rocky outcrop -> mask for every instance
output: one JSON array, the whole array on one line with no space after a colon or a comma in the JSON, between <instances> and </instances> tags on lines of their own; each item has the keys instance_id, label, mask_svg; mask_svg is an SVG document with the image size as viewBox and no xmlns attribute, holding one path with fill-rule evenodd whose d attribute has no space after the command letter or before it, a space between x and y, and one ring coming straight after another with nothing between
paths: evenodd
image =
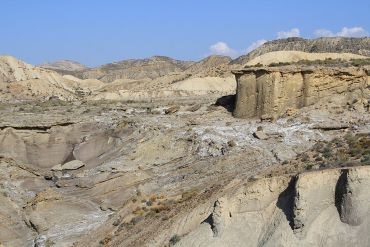
<instances>
[{"instance_id":1,"label":"rocky outcrop","mask_svg":"<svg viewBox=\"0 0 370 247\"><path fill-rule=\"evenodd\" d=\"M194 230L185 236L176 246L324 246L344 246L349 245L366 246L370 240L367 230L370 225L370 193L367 189L370 184L370 167L355 167L349 168L327 170L304 173L291 177L285 176L281 177L263 178L229 189L225 196L217 200L209 220L204 222Z\"/></svg>"},{"instance_id":2,"label":"rocky outcrop","mask_svg":"<svg viewBox=\"0 0 370 247\"><path fill-rule=\"evenodd\" d=\"M269 118L275 118L281 116L290 108L300 108L314 104L318 102L336 101L337 104L344 104L349 101L367 99L370 95L369 86L369 77L370 71L366 68L356 68L358 67L344 68L314 67L298 67L288 66L286 67L271 67L251 68L234 71L237 82L237 89L236 106L234 112L234 116L242 118L256 117Z\"/></svg>"},{"instance_id":3,"label":"rocky outcrop","mask_svg":"<svg viewBox=\"0 0 370 247\"><path fill-rule=\"evenodd\" d=\"M249 61L257 57L269 52L280 51L301 51L313 53L320 53L324 52L329 53L352 53L366 56L370 56L370 37L362 38L331 37L324 37L326 38L311 39L295 38L291 38L275 40L264 43L263 45L249 53L238 58L232 61L231 64L235 64L244 65Z\"/></svg>"}]
</instances>

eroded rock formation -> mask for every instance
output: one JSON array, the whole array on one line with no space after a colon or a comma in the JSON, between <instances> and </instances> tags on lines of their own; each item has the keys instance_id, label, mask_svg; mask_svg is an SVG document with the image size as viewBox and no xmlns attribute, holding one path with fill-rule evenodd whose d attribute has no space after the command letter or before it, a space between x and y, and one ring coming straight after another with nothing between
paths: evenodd
<instances>
[{"instance_id":1,"label":"eroded rock formation","mask_svg":"<svg viewBox=\"0 0 370 247\"><path fill-rule=\"evenodd\" d=\"M368 68L354 68L304 67L296 67L289 66L285 67L274 67L250 68L234 71L237 82L237 93L236 106L234 112L234 116L242 118L256 117L269 118L275 118L281 116L290 108L300 108L314 104L318 102L335 101L340 105L355 100L366 100L370 94L369 87L369 76L370 72Z\"/></svg>"},{"instance_id":2,"label":"eroded rock formation","mask_svg":"<svg viewBox=\"0 0 370 247\"><path fill-rule=\"evenodd\" d=\"M369 212L370 192L366 189L370 184L370 167L355 167L353 168L333 169L304 173L291 177L287 176L267 178L262 178L231 188L225 196L217 200L209 221L203 223L179 242L177 246L344 246L352 244L358 246L367 246L370 240L367 231L370 221Z\"/></svg>"}]
</instances>

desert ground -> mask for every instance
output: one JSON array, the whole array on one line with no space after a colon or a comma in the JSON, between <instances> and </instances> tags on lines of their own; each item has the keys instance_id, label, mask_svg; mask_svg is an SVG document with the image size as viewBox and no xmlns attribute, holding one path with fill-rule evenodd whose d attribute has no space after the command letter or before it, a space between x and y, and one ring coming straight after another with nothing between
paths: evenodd
<instances>
[{"instance_id":1,"label":"desert ground","mask_svg":"<svg viewBox=\"0 0 370 247\"><path fill-rule=\"evenodd\" d=\"M139 60L122 61L92 68L68 60L36 67L9 56L0 57L0 246L252 246L367 246L370 242L368 231L370 224L370 125L369 38L350 40L348 49L329 38L323 46L323 40L307 40L303 50L299 45L304 41L291 39L269 42L247 55L234 60L223 56L211 56L197 62L176 60L160 56ZM305 49L314 43L324 49L312 52ZM292 41L299 50L289 50Z\"/></svg>"}]
</instances>

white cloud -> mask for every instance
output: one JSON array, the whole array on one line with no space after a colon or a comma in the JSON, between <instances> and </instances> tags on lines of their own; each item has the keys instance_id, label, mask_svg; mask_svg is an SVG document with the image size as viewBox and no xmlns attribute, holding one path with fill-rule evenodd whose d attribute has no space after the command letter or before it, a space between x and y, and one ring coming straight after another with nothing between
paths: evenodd
<instances>
[{"instance_id":1,"label":"white cloud","mask_svg":"<svg viewBox=\"0 0 370 247\"><path fill-rule=\"evenodd\" d=\"M300 37L300 30L297 28L292 28L291 30L287 31L281 31L277 33L277 38L280 39L292 37Z\"/></svg>"},{"instance_id":2,"label":"white cloud","mask_svg":"<svg viewBox=\"0 0 370 247\"><path fill-rule=\"evenodd\" d=\"M221 41L214 44L209 47L210 51L211 54L216 55L222 55L229 56L233 57L237 55L238 53L237 51L229 47L227 43Z\"/></svg>"},{"instance_id":3,"label":"white cloud","mask_svg":"<svg viewBox=\"0 0 370 247\"><path fill-rule=\"evenodd\" d=\"M323 29L319 29L315 31L315 36L320 37L333 37L337 36L342 37L363 37L369 35L369 34L364 28L360 27L353 27L349 28L347 27L343 27L342 30L336 33L333 32L329 30Z\"/></svg>"},{"instance_id":4,"label":"white cloud","mask_svg":"<svg viewBox=\"0 0 370 247\"><path fill-rule=\"evenodd\" d=\"M214 44L209 47L210 52L205 56L212 55L220 55L229 56L233 58L248 53L253 50L257 48L266 42L268 41L264 39L261 39L254 42L246 49L241 50L237 50L232 48L226 43L221 41Z\"/></svg>"},{"instance_id":5,"label":"white cloud","mask_svg":"<svg viewBox=\"0 0 370 247\"><path fill-rule=\"evenodd\" d=\"M259 47L268 41L265 39L261 39L254 42L244 50L237 50L232 48L226 43L221 41L214 44L209 47L210 53L208 54L215 55L223 55L232 57L236 57L240 55L248 53ZM334 32L330 30L326 29L319 29L315 30L314 35L317 37L337 37L335 36L344 37L362 37L370 35L364 28L360 27L344 27L338 32ZM280 39L292 37L300 37L300 30L297 28L293 28L287 31L281 31L277 33L277 38Z\"/></svg>"},{"instance_id":6,"label":"white cloud","mask_svg":"<svg viewBox=\"0 0 370 247\"><path fill-rule=\"evenodd\" d=\"M360 37L367 36L368 34L368 33L364 28L360 27L353 27L351 28L343 27L341 31L337 33L337 36L348 37Z\"/></svg>"},{"instance_id":7,"label":"white cloud","mask_svg":"<svg viewBox=\"0 0 370 247\"><path fill-rule=\"evenodd\" d=\"M336 35L331 31L326 29L317 29L319 30L315 30L314 34L316 35L314 36L321 37L332 37Z\"/></svg>"},{"instance_id":8,"label":"white cloud","mask_svg":"<svg viewBox=\"0 0 370 247\"><path fill-rule=\"evenodd\" d=\"M281 31L277 33L277 38L280 39L292 37L299 37L300 35L300 30L297 28L292 28L291 30L287 31ZM262 45L268 41L265 39L261 39L252 43L245 51L247 53L251 52L252 51Z\"/></svg>"},{"instance_id":9,"label":"white cloud","mask_svg":"<svg viewBox=\"0 0 370 247\"><path fill-rule=\"evenodd\" d=\"M264 39L259 39L261 40L258 40L252 43L246 50L247 54L248 53L259 47L268 41Z\"/></svg>"}]
</instances>

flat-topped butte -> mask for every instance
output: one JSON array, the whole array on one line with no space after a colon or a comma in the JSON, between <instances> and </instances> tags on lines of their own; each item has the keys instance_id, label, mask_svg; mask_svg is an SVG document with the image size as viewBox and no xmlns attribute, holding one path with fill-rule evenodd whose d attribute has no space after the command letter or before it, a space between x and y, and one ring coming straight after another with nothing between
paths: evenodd
<instances>
[{"instance_id":1,"label":"flat-topped butte","mask_svg":"<svg viewBox=\"0 0 370 247\"><path fill-rule=\"evenodd\" d=\"M261 118L276 118L282 116L288 109L293 108L297 109L314 104L319 102L334 101L340 106L354 100L367 100L370 95L369 73L370 74L369 66L359 67L338 67L290 65L289 66L271 67L250 67L232 71L236 78L237 82L237 92L234 116L242 118L260 117Z\"/></svg>"}]
</instances>

